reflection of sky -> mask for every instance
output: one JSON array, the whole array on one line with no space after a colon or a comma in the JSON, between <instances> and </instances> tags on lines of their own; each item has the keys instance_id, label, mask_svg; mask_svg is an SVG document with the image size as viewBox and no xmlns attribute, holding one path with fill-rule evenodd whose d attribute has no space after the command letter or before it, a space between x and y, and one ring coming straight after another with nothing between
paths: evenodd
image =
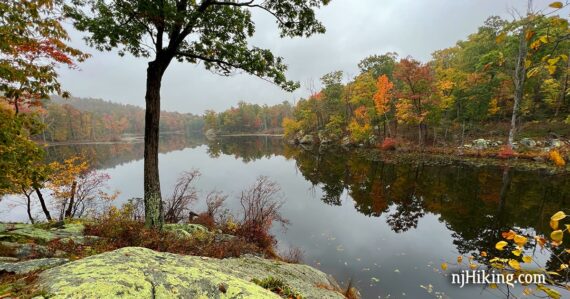
<instances>
[{"instance_id":1,"label":"reflection of sky","mask_svg":"<svg viewBox=\"0 0 570 299\"><path fill-rule=\"evenodd\" d=\"M451 298L500 298L497 293L491 293L476 286L468 286L462 289L451 285L438 269L442 261L454 261L458 253L452 243L451 232L438 220L438 216L429 213L419 220L418 227L399 234L392 231L386 223L385 217L368 217L357 212L351 199L346 192L342 195L343 206L329 206L320 201L322 193L319 187L313 188L296 168L294 160L287 160L281 156L261 159L247 163L228 155L221 155L217 158L210 158L207 153L207 146L160 154L160 171L163 194L169 195L178 175L183 171L198 169L203 173L196 184L202 195L215 188L230 195L227 206L236 209L239 192L254 182L257 176L266 175L280 184L285 200L283 215L292 222L287 230L274 229L282 248L298 247L304 251L304 261L332 275L345 284L351 277L365 298L415 298L435 298L435 292L443 292ZM105 170L111 176L110 187L121 191L120 201L142 196L143 161L139 160ZM26 219L25 209L21 206L1 215L3 220L17 220L22 221ZM433 291L430 295L421 285L427 286L433 284ZM0 203L4 211L10 199Z\"/></svg>"}]
</instances>

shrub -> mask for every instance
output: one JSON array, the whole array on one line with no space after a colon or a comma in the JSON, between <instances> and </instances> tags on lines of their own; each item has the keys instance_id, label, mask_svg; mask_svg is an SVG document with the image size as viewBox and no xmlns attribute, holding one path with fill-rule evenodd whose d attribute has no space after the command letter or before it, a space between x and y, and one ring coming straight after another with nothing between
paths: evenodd
<instances>
[{"instance_id":1,"label":"shrub","mask_svg":"<svg viewBox=\"0 0 570 299\"><path fill-rule=\"evenodd\" d=\"M279 295L284 298L288 298L299 299L303 298L301 294L300 294L294 290L287 284L283 281L279 279L272 277L268 277L261 280L254 278L252 282L270 291Z\"/></svg>"},{"instance_id":2,"label":"shrub","mask_svg":"<svg viewBox=\"0 0 570 299\"><path fill-rule=\"evenodd\" d=\"M257 180L252 186L241 194L240 201L242 209L242 219L236 232L238 236L242 237L247 241L255 244L261 248L271 251L276 243L275 239L269 232L274 222L278 222L285 226L289 223L287 219L283 218L279 211L283 203L279 199L280 188L277 183L270 181L267 177L261 176Z\"/></svg>"},{"instance_id":3,"label":"shrub","mask_svg":"<svg viewBox=\"0 0 570 299\"><path fill-rule=\"evenodd\" d=\"M549 158L554 162L554 164L560 167L562 167L566 165L566 163L562 156L558 150L551 150L549 154Z\"/></svg>"},{"instance_id":4,"label":"shrub","mask_svg":"<svg viewBox=\"0 0 570 299\"><path fill-rule=\"evenodd\" d=\"M291 247L286 251L279 254L280 257L284 262L297 264L302 262L304 253L303 252L300 248L296 247Z\"/></svg>"},{"instance_id":5,"label":"shrub","mask_svg":"<svg viewBox=\"0 0 570 299\"><path fill-rule=\"evenodd\" d=\"M396 143L395 139L391 138L385 138L383 142L382 141L381 149L384 150L395 150L396 148Z\"/></svg>"},{"instance_id":6,"label":"shrub","mask_svg":"<svg viewBox=\"0 0 570 299\"><path fill-rule=\"evenodd\" d=\"M176 223L182 220L189 211L189 206L198 199L196 190L191 184L200 176L200 172L196 170L188 172L183 172L176 182L172 195L164 201L165 212L164 216L167 223Z\"/></svg>"},{"instance_id":7,"label":"shrub","mask_svg":"<svg viewBox=\"0 0 570 299\"><path fill-rule=\"evenodd\" d=\"M506 146L502 147L498 154L498 157L504 159L508 159L514 156L515 154L514 150L509 146Z\"/></svg>"}]
</instances>

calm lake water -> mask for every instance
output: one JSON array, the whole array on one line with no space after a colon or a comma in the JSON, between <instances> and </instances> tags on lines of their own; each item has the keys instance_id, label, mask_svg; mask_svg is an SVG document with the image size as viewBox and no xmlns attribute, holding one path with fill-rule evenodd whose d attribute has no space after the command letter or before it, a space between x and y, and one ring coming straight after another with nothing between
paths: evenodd
<instances>
[{"instance_id":1,"label":"calm lake water","mask_svg":"<svg viewBox=\"0 0 570 299\"><path fill-rule=\"evenodd\" d=\"M180 172L197 168L202 174L196 185L203 195L215 189L230 195L227 204L229 208L236 208L237 195L261 175L267 176L281 185L284 202L282 213L291 223L286 230L275 228L280 250L298 246L304 253L304 262L332 275L345 285L350 278L365 298L506 298L501 292L480 286L467 286L462 289L450 283L450 278L441 273L440 263L456 261L457 256L485 250L495 254L492 250L502 231L512 227L528 232L549 233L548 221L553 212L570 208L570 181L568 176L525 171L507 167L476 167L458 164L436 165L427 161L393 162L389 159L370 161L362 152L337 150L306 150L285 146L279 138L261 137L226 138L213 142L171 136L161 141L160 173L163 193L168 196ZM111 175L110 188L122 191L119 201L142 196L143 168L143 144L123 144L71 145L48 147L50 159L61 159L81 152L93 158L97 167ZM14 208L0 215L4 221L26 221L24 208ZM536 251L536 259L546 263L553 269L559 266L551 257ZM523 289L518 288L514 292L519 298ZM5 200L2 204L6 210L8 204Z\"/></svg>"}]
</instances>

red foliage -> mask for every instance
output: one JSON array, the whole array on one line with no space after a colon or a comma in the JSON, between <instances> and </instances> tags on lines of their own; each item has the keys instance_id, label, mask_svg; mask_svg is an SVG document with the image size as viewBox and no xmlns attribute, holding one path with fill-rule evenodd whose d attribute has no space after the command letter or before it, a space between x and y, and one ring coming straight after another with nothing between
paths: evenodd
<instances>
[{"instance_id":1,"label":"red foliage","mask_svg":"<svg viewBox=\"0 0 570 299\"><path fill-rule=\"evenodd\" d=\"M384 150L395 150L396 148L396 140L392 138L385 138L383 142L382 141L381 149Z\"/></svg>"},{"instance_id":2,"label":"red foliage","mask_svg":"<svg viewBox=\"0 0 570 299\"><path fill-rule=\"evenodd\" d=\"M514 156L515 154L514 150L509 146L504 146L506 147L502 147L502 148L499 152L497 156L500 158L504 159L508 159Z\"/></svg>"}]
</instances>

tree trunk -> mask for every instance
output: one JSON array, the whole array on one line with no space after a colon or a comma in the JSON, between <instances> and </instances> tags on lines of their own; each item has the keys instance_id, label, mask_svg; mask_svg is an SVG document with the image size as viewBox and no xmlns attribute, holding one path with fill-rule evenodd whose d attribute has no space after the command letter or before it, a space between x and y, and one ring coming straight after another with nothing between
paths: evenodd
<instances>
[{"instance_id":1,"label":"tree trunk","mask_svg":"<svg viewBox=\"0 0 570 299\"><path fill-rule=\"evenodd\" d=\"M145 128L144 167L144 192L145 214L145 227L161 229L164 223L163 206L161 196L159 174L158 154L159 140L160 106L160 92L162 76L166 67L161 64L159 58L157 60L150 62L147 69L146 93L145 98L146 103L145 120Z\"/></svg>"},{"instance_id":2,"label":"tree trunk","mask_svg":"<svg viewBox=\"0 0 570 299\"><path fill-rule=\"evenodd\" d=\"M523 97L524 85L526 74L525 59L527 55L527 44L525 36L525 33L528 25L526 25L521 28L519 35L519 46L517 62L515 69L514 80L515 87L515 91L513 109L511 120L511 127L509 132L508 141L508 145L512 148L514 141L516 130L516 126L518 110ZM527 16L529 16L532 8L532 1L530 0L528 2L528 9Z\"/></svg>"},{"instance_id":3,"label":"tree trunk","mask_svg":"<svg viewBox=\"0 0 570 299\"><path fill-rule=\"evenodd\" d=\"M67 209L65 213L65 218L70 218L72 217L72 213L75 202L74 200L77 186L77 182L75 181L73 181L71 189L71 192L69 202Z\"/></svg>"},{"instance_id":4,"label":"tree trunk","mask_svg":"<svg viewBox=\"0 0 570 299\"><path fill-rule=\"evenodd\" d=\"M34 224L35 222L31 212L31 195L32 191L27 190L24 188L22 188L22 192L25 196L27 201L26 204L26 208L27 214L31 224Z\"/></svg>"},{"instance_id":5,"label":"tree trunk","mask_svg":"<svg viewBox=\"0 0 570 299\"><path fill-rule=\"evenodd\" d=\"M43 211L45 215L47 220L50 221L52 220L50 213L46 206L45 201L41 192L39 188L35 187L34 188L34 189L37 195L41 205Z\"/></svg>"}]
</instances>

